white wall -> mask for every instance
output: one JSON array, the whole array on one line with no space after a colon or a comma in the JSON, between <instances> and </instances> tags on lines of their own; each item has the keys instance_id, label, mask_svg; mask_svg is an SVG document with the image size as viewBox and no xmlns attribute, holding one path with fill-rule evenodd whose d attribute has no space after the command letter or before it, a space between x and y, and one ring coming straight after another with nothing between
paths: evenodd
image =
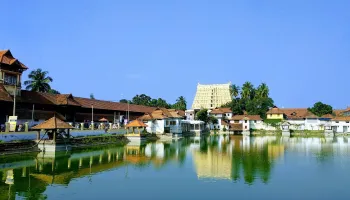
<instances>
[{"instance_id":1,"label":"white wall","mask_svg":"<svg viewBox=\"0 0 350 200\"><path fill-rule=\"evenodd\" d=\"M345 133L350 132L349 129L350 131L350 123L348 123L345 121L338 121L338 124L337 121L332 121L332 125L333 129L334 130L338 133Z\"/></svg>"}]
</instances>

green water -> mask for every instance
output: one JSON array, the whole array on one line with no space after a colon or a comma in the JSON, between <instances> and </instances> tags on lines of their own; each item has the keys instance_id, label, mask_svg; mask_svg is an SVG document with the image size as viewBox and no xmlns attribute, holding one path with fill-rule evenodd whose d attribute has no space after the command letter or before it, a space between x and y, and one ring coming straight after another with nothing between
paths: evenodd
<instances>
[{"instance_id":1,"label":"green water","mask_svg":"<svg viewBox=\"0 0 350 200\"><path fill-rule=\"evenodd\" d=\"M189 138L171 142L160 142L144 144L130 144L118 147L92 148L74 151L68 154L56 155L55 159L47 155L34 154L0 157L0 199L132 199L279 199L350 199L350 141L346 138L340 137L331 139L313 138L281 138L272 136L266 137L238 137L211 136L204 138Z\"/></svg>"}]
</instances>

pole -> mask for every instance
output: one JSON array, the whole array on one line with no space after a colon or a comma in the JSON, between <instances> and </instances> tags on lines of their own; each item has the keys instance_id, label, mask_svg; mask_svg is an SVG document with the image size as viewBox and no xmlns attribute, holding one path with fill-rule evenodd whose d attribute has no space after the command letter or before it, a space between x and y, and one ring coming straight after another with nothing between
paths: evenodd
<instances>
[{"instance_id":1,"label":"pole","mask_svg":"<svg viewBox=\"0 0 350 200\"><path fill-rule=\"evenodd\" d=\"M34 122L33 117L34 119L34 105L33 103L32 114L32 126Z\"/></svg>"},{"instance_id":2,"label":"pole","mask_svg":"<svg viewBox=\"0 0 350 200\"><path fill-rule=\"evenodd\" d=\"M14 95L14 99L13 108L13 116L15 116L16 100L16 91L17 89L15 85Z\"/></svg>"},{"instance_id":3,"label":"pole","mask_svg":"<svg viewBox=\"0 0 350 200\"><path fill-rule=\"evenodd\" d=\"M92 105L92 118L91 122L93 123L93 117L94 119L93 113L94 115L93 110L93 103Z\"/></svg>"},{"instance_id":4,"label":"pole","mask_svg":"<svg viewBox=\"0 0 350 200\"><path fill-rule=\"evenodd\" d=\"M129 101L128 104L128 111L127 115L128 119L128 124L129 122Z\"/></svg>"}]
</instances>

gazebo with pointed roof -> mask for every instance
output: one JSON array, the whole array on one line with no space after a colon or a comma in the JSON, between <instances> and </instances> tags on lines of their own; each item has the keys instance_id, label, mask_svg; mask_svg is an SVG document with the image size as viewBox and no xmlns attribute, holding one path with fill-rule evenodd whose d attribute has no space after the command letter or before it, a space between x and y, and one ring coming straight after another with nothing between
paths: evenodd
<instances>
[{"instance_id":1,"label":"gazebo with pointed roof","mask_svg":"<svg viewBox=\"0 0 350 200\"><path fill-rule=\"evenodd\" d=\"M133 120L135 121L132 121L126 125L127 134L125 135L130 136L141 136L142 133L141 130L143 131L147 126L146 124L141 121L137 120ZM131 131L131 132L128 131L132 130Z\"/></svg>"},{"instance_id":2,"label":"gazebo with pointed roof","mask_svg":"<svg viewBox=\"0 0 350 200\"><path fill-rule=\"evenodd\" d=\"M54 143L56 140L57 134L61 134L64 133L65 128L67 131L67 138L69 138L69 131L70 129L74 129L74 127L58 118L57 119L56 115L48 120L47 120L42 123L37 125L32 128L33 130L37 130L38 132L37 136L37 140L40 140L40 131L43 130L47 132L44 134L48 134L50 140L51 138L51 136Z\"/></svg>"}]
</instances>

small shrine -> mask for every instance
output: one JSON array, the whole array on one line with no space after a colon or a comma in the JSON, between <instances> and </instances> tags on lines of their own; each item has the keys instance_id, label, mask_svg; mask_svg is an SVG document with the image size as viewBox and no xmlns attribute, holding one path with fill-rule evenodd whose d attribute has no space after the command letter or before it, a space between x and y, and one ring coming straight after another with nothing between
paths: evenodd
<instances>
[{"instance_id":1,"label":"small shrine","mask_svg":"<svg viewBox=\"0 0 350 200\"><path fill-rule=\"evenodd\" d=\"M289 137L291 136L289 126L290 128L290 124L286 121L281 124L282 132L282 136L285 137Z\"/></svg>"},{"instance_id":2,"label":"small shrine","mask_svg":"<svg viewBox=\"0 0 350 200\"><path fill-rule=\"evenodd\" d=\"M54 152L64 150L69 150L71 149L70 140L70 129L74 129L74 127L58 118L55 116L44 122L42 123L37 125L32 128L33 130L37 130L37 134L36 141L40 150L46 152ZM41 131L45 132L43 136L41 138ZM43 138L47 135L47 139Z\"/></svg>"},{"instance_id":3,"label":"small shrine","mask_svg":"<svg viewBox=\"0 0 350 200\"><path fill-rule=\"evenodd\" d=\"M146 139L146 134L143 134L147 125L141 121L137 120L134 120L126 125L126 133L125 135L129 140L134 141L136 140L139 141Z\"/></svg>"}]
</instances>

